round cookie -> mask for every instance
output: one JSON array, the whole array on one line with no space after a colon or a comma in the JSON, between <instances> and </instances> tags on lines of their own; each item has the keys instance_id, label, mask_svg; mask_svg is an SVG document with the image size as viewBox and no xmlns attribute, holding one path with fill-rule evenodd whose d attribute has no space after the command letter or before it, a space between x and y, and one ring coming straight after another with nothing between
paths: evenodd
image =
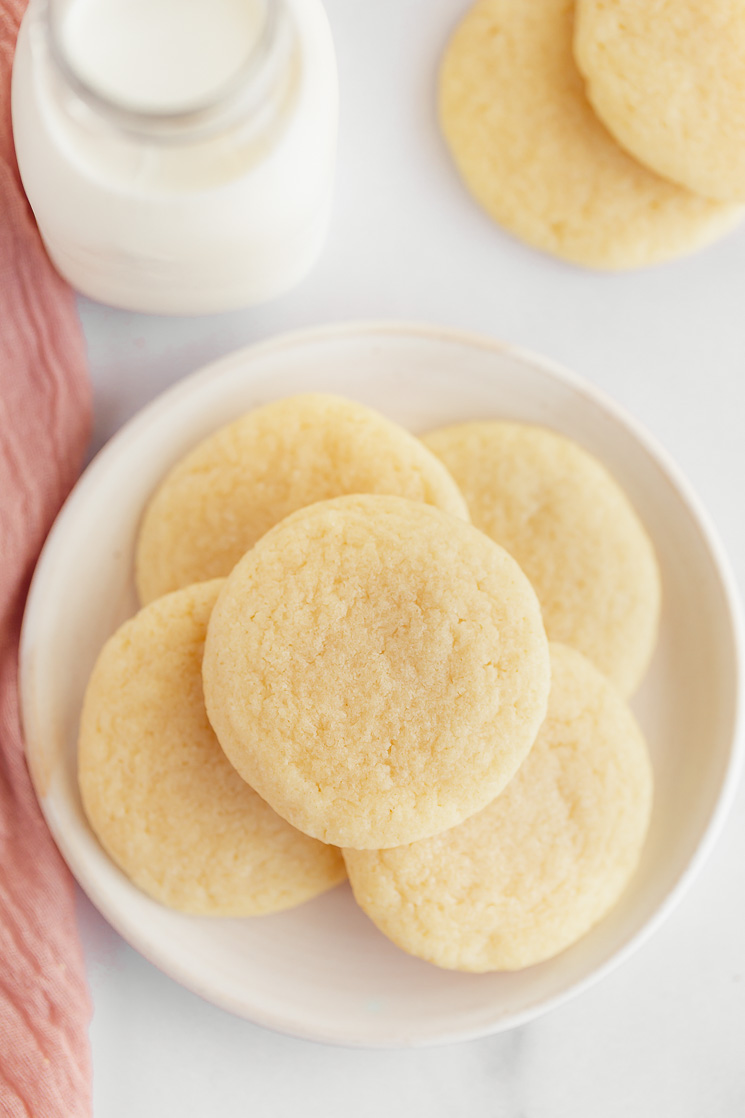
<instances>
[{"instance_id":1,"label":"round cookie","mask_svg":"<svg viewBox=\"0 0 745 1118\"><path fill-rule=\"evenodd\" d=\"M222 585L222 579L176 591L141 610L112 636L101 652L88 685L82 715L79 742L79 781L85 810L92 827L107 852L138 887L162 903L185 912L208 915L247 916L278 911L299 904L336 885L345 875L340 851L297 832L278 816L238 775L223 754L207 719L201 685L201 664L208 619Z\"/></svg>"},{"instance_id":2,"label":"round cookie","mask_svg":"<svg viewBox=\"0 0 745 1118\"><path fill-rule=\"evenodd\" d=\"M531 245L571 261L596 268L619 269L648 265L699 248L734 227L742 215L740 208L703 199L659 177L632 159L611 137L590 107L572 52L573 0L482 0L467 13L448 46L441 69L439 103L441 125L459 172L474 197L497 222Z\"/></svg>"},{"instance_id":3,"label":"round cookie","mask_svg":"<svg viewBox=\"0 0 745 1118\"><path fill-rule=\"evenodd\" d=\"M172 469L149 502L140 530L136 556L136 582L143 603L191 583L229 574L236 562L268 530L297 509L325 499L349 493L388 493L428 503L467 520L464 501L444 467L409 432L360 404L330 395L306 394L276 401L250 412L204 440Z\"/></svg>"},{"instance_id":4,"label":"round cookie","mask_svg":"<svg viewBox=\"0 0 745 1118\"><path fill-rule=\"evenodd\" d=\"M550 674L548 647L535 594L514 560L475 528L430 506L394 497L367 495L338 498L300 511L266 535L243 558L226 581L210 622L202 668L208 715L229 760L278 813L304 832L336 845L370 848L393 846L441 831L479 810L507 784L532 744L545 714Z\"/></svg>"},{"instance_id":5,"label":"round cookie","mask_svg":"<svg viewBox=\"0 0 745 1118\"><path fill-rule=\"evenodd\" d=\"M647 668L656 640L660 607L660 577L652 543L625 494L602 465L576 443L542 427L506 422L476 422L440 429L425 435L423 442L445 463L464 493L474 525L511 552L539 595L548 639L566 643L584 653L614 684L623 696L632 694Z\"/></svg>"},{"instance_id":6,"label":"round cookie","mask_svg":"<svg viewBox=\"0 0 745 1118\"><path fill-rule=\"evenodd\" d=\"M725 202L745 202L745 9L739 0L635 0L578 0L575 21L574 51L578 65L586 80L588 96L597 114L623 147L654 171L698 194Z\"/></svg>"},{"instance_id":7,"label":"round cookie","mask_svg":"<svg viewBox=\"0 0 745 1118\"><path fill-rule=\"evenodd\" d=\"M648 827L652 794L652 772L644 740L628 707L609 684L581 654L558 644L551 644L552 682L547 718L528 757L502 794L481 812L448 832L397 849L380 851L343 851L355 899L383 933L406 951L445 968L477 972L520 969L551 958L585 935L615 904L635 870Z\"/></svg>"}]
</instances>

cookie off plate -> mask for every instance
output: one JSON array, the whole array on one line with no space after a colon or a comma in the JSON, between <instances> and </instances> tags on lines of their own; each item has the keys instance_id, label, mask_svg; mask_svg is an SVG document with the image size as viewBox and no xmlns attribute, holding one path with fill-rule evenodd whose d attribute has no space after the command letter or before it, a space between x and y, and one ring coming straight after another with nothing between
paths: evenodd
<instances>
[{"instance_id":1,"label":"cookie off plate","mask_svg":"<svg viewBox=\"0 0 745 1118\"><path fill-rule=\"evenodd\" d=\"M126 940L171 977L215 1004L263 1025L297 1036L358 1046L415 1046L463 1040L514 1027L575 995L627 958L666 917L690 884L716 840L734 792L743 753L741 698L743 630L733 579L717 538L684 479L659 447L622 410L584 381L543 359L486 338L407 324L361 324L294 333L234 353L175 385L121 429L90 465L67 501L47 541L32 584L22 633L21 696L28 762L44 815L69 866L87 895ZM584 939L554 959L519 972L478 975L445 971L408 956L385 939L355 905L348 885L282 914L242 919L195 917L167 909L140 892L109 859L91 832L82 809L76 774L76 742L83 693L97 654L107 638L137 607L133 578L134 543L144 505L165 471L200 439L244 411L277 398L310 390L336 393L376 408L415 433L470 419L505 418L545 425L578 441L604 462L630 496L655 544L664 582L660 637L650 671L632 703L648 739L655 771L655 805L641 865L617 907Z\"/></svg>"}]
</instances>

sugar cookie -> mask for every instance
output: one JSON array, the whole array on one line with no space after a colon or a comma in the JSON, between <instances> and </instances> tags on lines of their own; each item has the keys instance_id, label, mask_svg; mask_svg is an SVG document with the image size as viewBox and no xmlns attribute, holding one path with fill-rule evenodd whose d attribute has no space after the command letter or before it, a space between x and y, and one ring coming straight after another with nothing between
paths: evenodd
<instances>
[{"instance_id":1,"label":"sugar cookie","mask_svg":"<svg viewBox=\"0 0 745 1118\"><path fill-rule=\"evenodd\" d=\"M654 171L700 195L725 202L745 202L745 5L739 0L577 0L574 45L576 61L587 82L587 95L598 115L622 147Z\"/></svg>"},{"instance_id":2,"label":"sugar cookie","mask_svg":"<svg viewBox=\"0 0 745 1118\"><path fill-rule=\"evenodd\" d=\"M590 930L615 904L635 870L647 830L652 797L652 772L644 740L631 712L612 687L580 653L552 643L552 684L547 718L528 757L502 794L481 812L448 832L397 849L378 851L344 850L350 880L357 902L384 933L404 950L443 967L469 971L511 970L533 965L560 953Z\"/></svg>"},{"instance_id":3,"label":"sugar cookie","mask_svg":"<svg viewBox=\"0 0 745 1118\"><path fill-rule=\"evenodd\" d=\"M86 692L79 739L79 782L87 816L102 845L135 884L158 901L186 912L211 915L244 916L272 912L294 906L336 885L345 875L340 852L296 831L280 818L240 777L226 759L207 720L201 684L201 662L208 619L223 582L218 580L177 591L145 607L110 638L99 656Z\"/></svg>"},{"instance_id":4,"label":"sugar cookie","mask_svg":"<svg viewBox=\"0 0 745 1118\"><path fill-rule=\"evenodd\" d=\"M531 245L580 264L598 268L617 269L644 266L699 248L734 227L742 215L741 208L703 199L659 177L632 159L611 137L590 107L572 50L574 0L482 0L467 13L448 46L441 70L439 103L442 128L462 178L477 200L496 221Z\"/></svg>"},{"instance_id":5,"label":"sugar cookie","mask_svg":"<svg viewBox=\"0 0 745 1118\"><path fill-rule=\"evenodd\" d=\"M547 643L535 594L514 560L475 528L430 506L390 496L345 496L298 512L261 539L227 578L209 625L202 671L208 715L228 758L259 793L291 824L321 840L356 847L391 847L450 827L487 804L511 778L532 744L545 713L550 673Z\"/></svg>"},{"instance_id":6,"label":"sugar cookie","mask_svg":"<svg viewBox=\"0 0 745 1118\"><path fill-rule=\"evenodd\" d=\"M136 580L143 603L187 584L227 575L240 557L267 531L293 511L317 501L348 493L388 493L432 504L456 516L468 518L463 499L443 466L409 432L360 404L330 395L308 394L275 401L253 411L204 440L171 470L149 503L141 526L136 555Z\"/></svg>"},{"instance_id":7,"label":"sugar cookie","mask_svg":"<svg viewBox=\"0 0 745 1118\"><path fill-rule=\"evenodd\" d=\"M424 436L424 443L445 463L464 493L474 525L508 550L521 566L538 595L549 639L563 642L583 652L626 696L633 692L647 667L656 640L660 605L660 578L652 544L629 500L604 467L573 441L542 427L505 422L474 422L441 429Z\"/></svg>"}]
</instances>

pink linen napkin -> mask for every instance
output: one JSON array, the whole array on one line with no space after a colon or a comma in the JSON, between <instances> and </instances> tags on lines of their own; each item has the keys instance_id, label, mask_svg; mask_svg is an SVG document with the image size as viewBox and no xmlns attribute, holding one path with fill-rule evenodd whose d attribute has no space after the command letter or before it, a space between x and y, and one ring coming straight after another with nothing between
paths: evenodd
<instances>
[{"instance_id":1,"label":"pink linen napkin","mask_svg":"<svg viewBox=\"0 0 745 1118\"><path fill-rule=\"evenodd\" d=\"M71 291L50 265L20 184L13 151L10 118L10 77L13 51L25 0L0 0L0 1114L5 1118L82 1118L90 1113L90 1063L87 1033L90 1008L75 918L72 879L47 830L32 789L23 753L17 694L17 659L20 624L29 581L42 543L59 508L76 477L89 434L90 394L83 341Z\"/></svg>"}]
</instances>

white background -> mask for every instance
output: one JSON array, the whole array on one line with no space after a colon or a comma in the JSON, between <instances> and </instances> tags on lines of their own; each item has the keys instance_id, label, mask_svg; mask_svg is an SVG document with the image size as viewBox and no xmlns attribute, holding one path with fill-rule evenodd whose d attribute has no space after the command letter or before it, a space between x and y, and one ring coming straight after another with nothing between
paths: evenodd
<instances>
[{"instance_id":1,"label":"white background","mask_svg":"<svg viewBox=\"0 0 745 1118\"><path fill-rule=\"evenodd\" d=\"M342 107L336 205L326 252L310 278L291 294L264 308L189 321L125 314L81 300L95 392L95 448L153 396L202 364L239 346L296 327L353 319L400 318L468 328L526 346L561 361L605 389L650 428L690 477L720 530L738 576L745 570L744 500L745 476L745 228L704 253L644 272L607 276L574 269L519 245L490 224L461 189L435 127L434 90L437 61L449 32L466 6L461 0L326 0L339 58ZM519 1030L480 1041L425 1051L355 1051L325 1047L272 1034L211 1007L167 979L124 944L81 895L79 911L95 1010L92 1029L96 1118L320 1116L334 1118L489 1116L497 1118L743 1118L745 1109L745 798L742 792L716 851L686 900L642 952L582 998Z\"/></svg>"}]
</instances>

